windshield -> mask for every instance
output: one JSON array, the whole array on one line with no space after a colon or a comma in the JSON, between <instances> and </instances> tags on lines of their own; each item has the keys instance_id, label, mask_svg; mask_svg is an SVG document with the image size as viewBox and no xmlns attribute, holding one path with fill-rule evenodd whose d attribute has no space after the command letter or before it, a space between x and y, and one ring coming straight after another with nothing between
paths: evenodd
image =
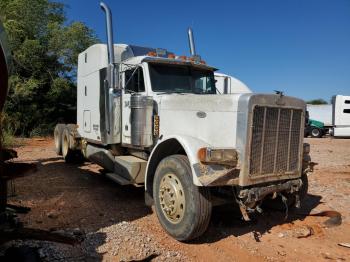
<instances>
[{"instance_id":1,"label":"windshield","mask_svg":"<svg viewBox=\"0 0 350 262\"><path fill-rule=\"evenodd\" d=\"M213 71L204 69L200 69L185 65L152 64L149 65L150 70L150 74L152 86L152 90L155 92L178 93L184 93L207 94L216 94L214 75Z\"/></svg>"}]
</instances>

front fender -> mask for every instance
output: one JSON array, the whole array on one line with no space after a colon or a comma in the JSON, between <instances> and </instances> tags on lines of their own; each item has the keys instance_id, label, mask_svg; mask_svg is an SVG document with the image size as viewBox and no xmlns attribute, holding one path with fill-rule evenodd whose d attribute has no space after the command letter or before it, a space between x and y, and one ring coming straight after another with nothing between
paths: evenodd
<instances>
[{"instance_id":1,"label":"front fender","mask_svg":"<svg viewBox=\"0 0 350 262\"><path fill-rule=\"evenodd\" d=\"M172 136L168 136L159 141L152 151L148 161L146 170L145 179L146 183L145 184L145 190L148 191L149 187L153 186L147 181L152 181L149 176L153 176L154 172L150 171L150 167L155 159L154 155L163 144L172 139L174 139L181 145L185 152L189 160L191 168L192 173L192 177L194 185L198 186L202 186L202 182L201 184L197 177L201 175L196 173L198 172L192 167L199 162L197 155L198 150L203 147L207 147L211 145L199 139L189 136L181 136L176 135Z\"/></svg>"}]
</instances>

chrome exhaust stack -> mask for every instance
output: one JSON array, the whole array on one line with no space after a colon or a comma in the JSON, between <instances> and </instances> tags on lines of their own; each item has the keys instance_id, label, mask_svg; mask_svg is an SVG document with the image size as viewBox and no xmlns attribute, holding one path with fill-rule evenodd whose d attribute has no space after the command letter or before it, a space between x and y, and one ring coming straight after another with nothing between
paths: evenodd
<instances>
[{"instance_id":1,"label":"chrome exhaust stack","mask_svg":"<svg viewBox=\"0 0 350 262\"><path fill-rule=\"evenodd\" d=\"M115 64L114 47L113 29L112 20L112 14L110 8L103 2L101 2L100 5L101 9L105 12L106 18L106 28L107 38L108 58L108 64L109 62L108 69L108 83L110 88L117 89L116 73L115 68L116 68Z\"/></svg>"},{"instance_id":2,"label":"chrome exhaust stack","mask_svg":"<svg viewBox=\"0 0 350 262\"><path fill-rule=\"evenodd\" d=\"M103 98L104 102L103 109L104 112L100 111L102 116L104 113L103 122L104 122L101 126L101 140L103 144L113 144L120 143L121 139L121 135L119 131L114 131L113 127L117 124L120 128L121 123L116 123L114 115L115 110L122 110L116 108L116 105L121 105L121 95L119 83L119 66L116 62L114 48L113 30L112 19L112 14L110 9L103 1L100 4L101 9L104 11L106 20L107 47L108 55L108 60L107 75L103 87L104 91ZM118 127L116 130L120 130Z\"/></svg>"},{"instance_id":3,"label":"chrome exhaust stack","mask_svg":"<svg viewBox=\"0 0 350 262\"><path fill-rule=\"evenodd\" d=\"M193 31L191 27L189 27L188 30L188 37L190 52L192 58L194 59L195 63L200 63L201 59L201 56L199 55L197 55L195 47L194 35Z\"/></svg>"},{"instance_id":4,"label":"chrome exhaust stack","mask_svg":"<svg viewBox=\"0 0 350 262\"><path fill-rule=\"evenodd\" d=\"M190 51L191 56L196 56L196 52L195 48L194 37L193 31L191 27L189 27L188 30L188 36Z\"/></svg>"}]
</instances>

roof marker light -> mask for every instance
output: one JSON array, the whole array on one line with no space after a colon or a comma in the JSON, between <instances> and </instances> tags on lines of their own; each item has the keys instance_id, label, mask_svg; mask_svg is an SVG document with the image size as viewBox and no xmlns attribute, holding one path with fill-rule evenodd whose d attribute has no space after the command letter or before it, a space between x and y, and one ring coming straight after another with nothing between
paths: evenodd
<instances>
[{"instance_id":1,"label":"roof marker light","mask_svg":"<svg viewBox=\"0 0 350 262\"><path fill-rule=\"evenodd\" d=\"M153 52L151 51L147 53L147 57L148 56L156 57L157 56L156 52Z\"/></svg>"}]
</instances>

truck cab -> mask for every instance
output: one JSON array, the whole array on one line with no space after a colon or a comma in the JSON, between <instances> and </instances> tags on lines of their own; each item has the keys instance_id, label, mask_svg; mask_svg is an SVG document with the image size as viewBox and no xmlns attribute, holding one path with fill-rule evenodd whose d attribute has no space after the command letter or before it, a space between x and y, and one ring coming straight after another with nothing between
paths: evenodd
<instances>
[{"instance_id":1,"label":"truck cab","mask_svg":"<svg viewBox=\"0 0 350 262\"><path fill-rule=\"evenodd\" d=\"M105 168L107 177L121 184L144 185L146 205L154 205L159 221L168 234L181 241L193 239L204 233L209 223L213 205L226 201L238 203L244 220L249 220L249 213L258 210L265 199L280 197L285 205L299 205L307 190L307 174L310 170L309 146L303 143L305 111L306 106L303 100L282 95L243 93L218 95L215 83L215 67L210 66L193 52L192 30L190 35L191 56L177 55L164 49L143 47L124 44L111 44L111 31L109 31L108 45L100 44L92 46L80 54L78 64L77 124L57 126L55 132L56 151L68 161L75 159L79 154ZM103 3L103 8L107 14L107 28L111 28L110 11Z\"/></svg>"}]
</instances>

